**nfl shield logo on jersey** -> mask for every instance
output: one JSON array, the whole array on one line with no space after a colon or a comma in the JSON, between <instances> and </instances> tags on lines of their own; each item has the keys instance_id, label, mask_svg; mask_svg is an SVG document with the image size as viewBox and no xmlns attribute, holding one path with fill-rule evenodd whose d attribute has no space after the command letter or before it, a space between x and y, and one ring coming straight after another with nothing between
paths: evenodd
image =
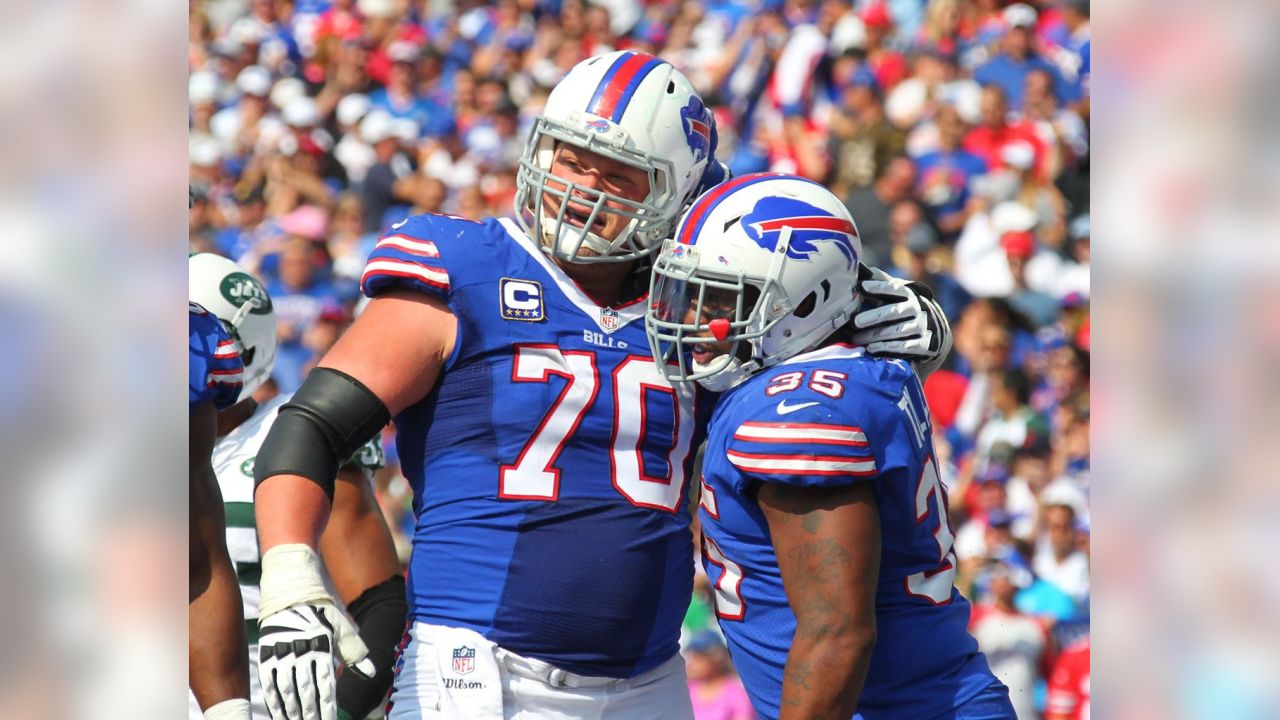
<instances>
[{"instance_id":1,"label":"nfl shield logo on jersey","mask_svg":"<svg viewBox=\"0 0 1280 720\"><path fill-rule=\"evenodd\" d=\"M610 308L601 308L600 311L599 323L602 329L610 333L618 329L621 323L620 316L616 311Z\"/></svg>"},{"instance_id":2,"label":"nfl shield logo on jersey","mask_svg":"<svg viewBox=\"0 0 1280 720\"><path fill-rule=\"evenodd\" d=\"M475 657L476 653L475 649L467 646L463 646L454 649L452 653L452 668L454 672L460 675L465 675L471 673L475 668Z\"/></svg>"}]
</instances>

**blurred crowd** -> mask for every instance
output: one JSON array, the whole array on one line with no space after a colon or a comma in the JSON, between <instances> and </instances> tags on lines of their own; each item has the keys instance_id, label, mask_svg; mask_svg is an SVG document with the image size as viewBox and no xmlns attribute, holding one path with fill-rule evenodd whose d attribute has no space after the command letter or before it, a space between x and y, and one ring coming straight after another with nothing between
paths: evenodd
<instances>
[{"instance_id":1,"label":"blurred crowd","mask_svg":"<svg viewBox=\"0 0 1280 720\"><path fill-rule=\"evenodd\" d=\"M718 155L735 174L766 170L793 172L824 183L845 199L860 229L866 262L931 285L955 328L955 352L926 383L940 465L949 489L959 588L975 606L971 629L1023 718L1087 716L1090 573L1089 299L1090 295L1089 144L1090 62L1088 0L649 0L499 0L495 2L436 0L206 0L190 7L190 247L234 258L264 279L275 304L281 342L270 392L291 392L359 311L359 274L379 232L410 213L441 212L472 218L510 215L518 161L529 129L556 80L581 59L614 49L655 53L685 72L715 112L720 137ZM716 629L707 580L699 568L696 596L684 626L691 689L700 720L753 717ZM408 487L396 469L393 436L386 436L390 467L378 476L379 495L406 558L412 527Z\"/></svg>"}]
</instances>

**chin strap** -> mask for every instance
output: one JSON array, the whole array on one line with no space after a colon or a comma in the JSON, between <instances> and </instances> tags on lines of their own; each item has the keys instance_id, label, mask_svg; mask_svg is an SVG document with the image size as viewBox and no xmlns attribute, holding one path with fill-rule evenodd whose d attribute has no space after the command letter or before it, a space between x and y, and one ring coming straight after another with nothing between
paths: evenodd
<instances>
[{"instance_id":1,"label":"chin strap","mask_svg":"<svg viewBox=\"0 0 1280 720\"><path fill-rule=\"evenodd\" d=\"M696 381L706 390L719 393L725 392L735 387L745 381L762 368L760 364L754 360L743 363L736 358L729 357L722 370L708 377ZM709 369L719 358L706 365L695 362L691 364L696 373Z\"/></svg>"}]
</instances>

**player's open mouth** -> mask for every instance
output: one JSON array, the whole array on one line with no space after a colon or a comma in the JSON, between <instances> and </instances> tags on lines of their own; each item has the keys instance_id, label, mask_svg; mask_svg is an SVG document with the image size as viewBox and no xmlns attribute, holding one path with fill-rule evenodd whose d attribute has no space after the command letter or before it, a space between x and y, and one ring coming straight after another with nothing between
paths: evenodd
<instances>
[{"instance_id":1,"label":"player's open mouth","mask_svg":"<svg viewBox=\"0 0 1280 720\"><path fill-rule=\"evenodd\" d=\"M720 354L712 344L704 344L700 343L691 346L691 353L693 360L699 364L703 365L707 364Z\"/></svg>"},{"instance_id":2,"label":"player's open mouth","mask_svg":"<svg viewBox=\"0 0 1280 720\"><path fill-rule=\"evenodd\" d=\"M591 212L582 208L578 205L574 204L569 204L565 210L564 214L564 218L567 223L578 228L586 228L587 222L591 216ZM604 227L604 221L601 213L591 225L590 230L597 233L603 232Z\"/></svg>"}]
</instances>

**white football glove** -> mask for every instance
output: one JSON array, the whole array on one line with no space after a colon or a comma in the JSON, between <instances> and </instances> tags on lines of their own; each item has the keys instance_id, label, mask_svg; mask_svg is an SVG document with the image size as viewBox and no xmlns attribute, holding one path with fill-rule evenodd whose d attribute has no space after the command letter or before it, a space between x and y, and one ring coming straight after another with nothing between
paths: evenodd
<instances>
[{"instance_id":1,"label":"white football glove","mask_svg":"<svg viewBox=\"0 0 1280 720\"><path fill-rule=\"evenodd\" d=\"M898 357L912 361L921 379L925 379L944 362L952 347L952 333L948 320L926 285L893 277L879 269L859 265L859 288L864 298L862 309L853 319L854 331L852 341L866 347L871 354Z\"/></svg>"},{"instance_id":2,"label":"white football glove","mask_svg":"<svg viewBox=\"0 0 1280 720\"><path fill-rule=\"evenodd\" d=\"M372 678L374 666L354 624L338 607L323 584L319 557L312 548L300 543L272 547L263 555L261 577L259 675L266 705L273 720L337 720L336 681L334 667L335 654L351 670Z\"/></svg>"}]
</instances>

